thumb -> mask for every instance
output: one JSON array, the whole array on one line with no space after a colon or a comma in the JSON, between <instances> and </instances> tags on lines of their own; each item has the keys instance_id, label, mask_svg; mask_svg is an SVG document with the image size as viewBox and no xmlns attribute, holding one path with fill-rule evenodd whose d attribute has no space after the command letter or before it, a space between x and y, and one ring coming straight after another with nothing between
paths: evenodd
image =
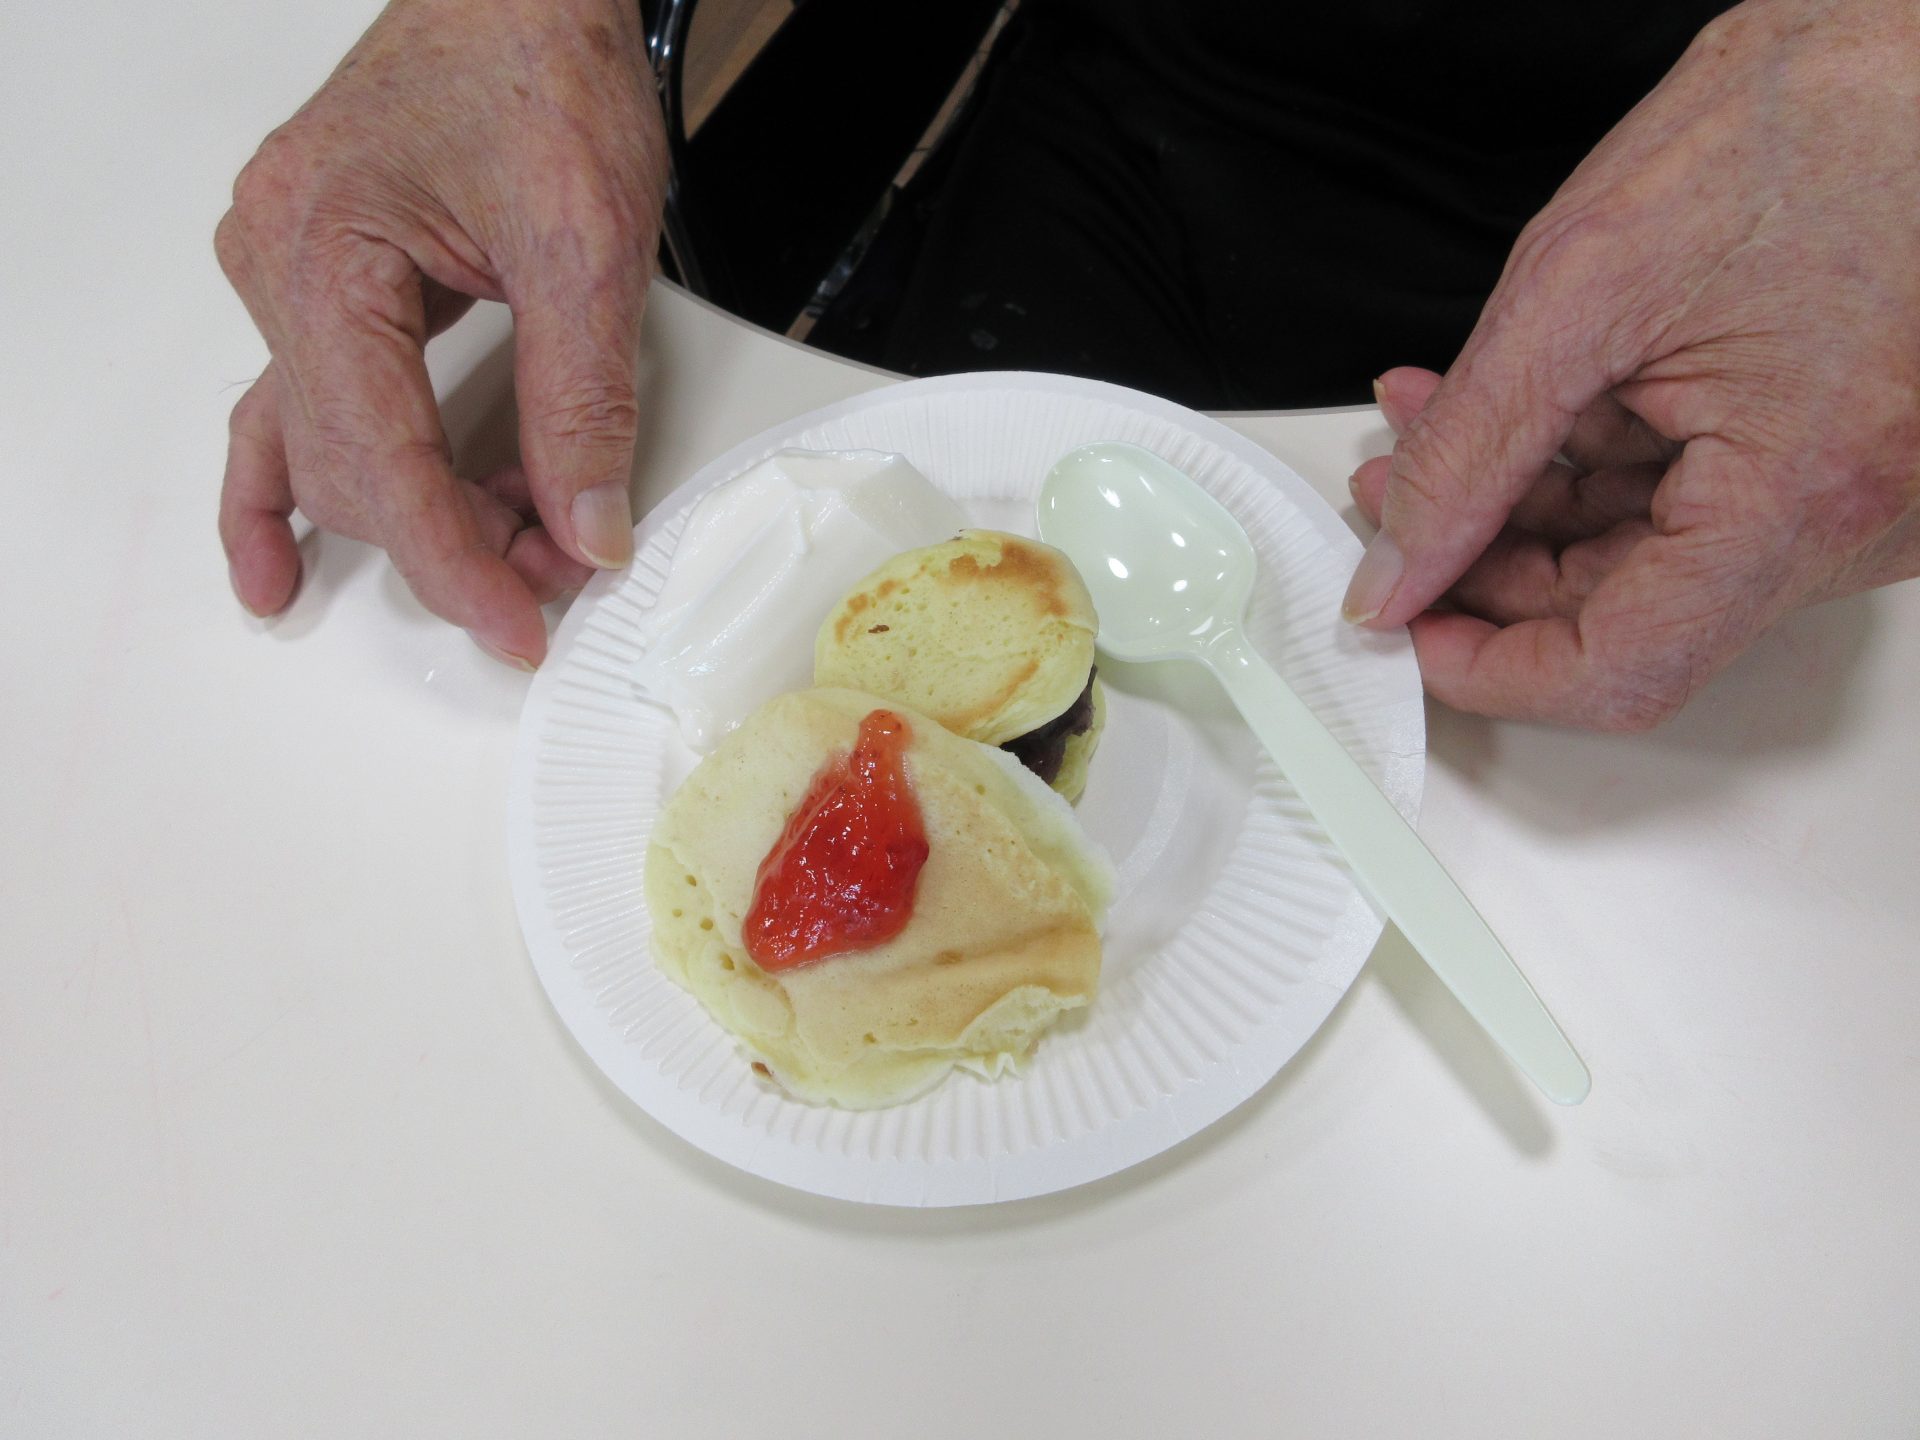
<instances>
[{"instance_id":1,"label":"thumb","mask_svg":"<svg viewBox=\"0 0 1920 1440\"><path fill-rule=\"evenodd\" d=\"M1568 326L1548 324L1538 312L1550 297L1534 290L1532 303L1506 304L1497 292L1460 357L1417 414L1407 419L1394 448L1378 532L1353 575L1342 610L1348 620L1380 629L1404 625L1444 594L1498 534L1510 512L1560 451L1580 414L1607 385L1596 360L1570 348Z\"/></svg>"},{"instance_id":2,"label":"thumb","mask_svg":"<svg viewBox=\"0 0 1920 1440\"><path fill-rule=\"evenodd\" d=\"M510 296L516 324L515 384L520 416L521 455L532 500L546 529L565 552L586 565L617 569L631 560L633 515L628 486L638 424L635 368L645 275L609 303L606 286L579 285L562 296L550 281L525 298Z\"/></svg>"}]
</instances>

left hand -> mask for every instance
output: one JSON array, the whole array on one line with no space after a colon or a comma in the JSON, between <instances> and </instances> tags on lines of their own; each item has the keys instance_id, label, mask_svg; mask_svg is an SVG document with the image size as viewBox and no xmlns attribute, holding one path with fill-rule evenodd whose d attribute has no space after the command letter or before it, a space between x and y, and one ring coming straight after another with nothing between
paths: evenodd
<instances>
[{"instance_id":1,"label":"left hand","mask_svg":"<svg viewBox=\"0 0 1920 1440\"><path fill-rule=\"evenodd\" d=\"M1353 481L1360 508L1382 526L1348 591L1348 617L1380 629L1410 623L1425 683L1437 699L1469 711L1619 730L1645 729L1666 717L1788 609L1920 574L1920 5L1903 0L1753 0L1710 24L1668 76L1592 153L1523 234L1475 330L1448 375L1392 370L1380 381L1381 406L1399 436L1392 456L1363 464Z\"/></svg>"},{"instance_id":2,"label":"left hand","mask_svg":"<svg viewBox=\"0 0 1920 1440\"><path fill-rule=\"evenodd\" d=\"M289 518L296 508L319 528L381 546L424 607L467 630L486 651L531 670L548 646L540 603L631 557L629 472L640 416L634 364L664 185L665 142L637 11L629 0L392 0L318 93L267 140L241 173L214 240L221 265L265 338L273 360L234 410L219 521L235 594L257 616L286 607L302 570ZM424 356L428 341L479 298L504 300L513 311L522 462L478 483L457 476Z\"/></svg>"}]
</instances>

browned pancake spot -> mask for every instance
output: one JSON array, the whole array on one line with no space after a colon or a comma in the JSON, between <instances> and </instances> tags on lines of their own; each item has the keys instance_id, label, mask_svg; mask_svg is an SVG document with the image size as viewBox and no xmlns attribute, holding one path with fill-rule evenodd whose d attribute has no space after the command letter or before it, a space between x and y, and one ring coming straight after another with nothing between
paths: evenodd
<instances>
[{"instance_id":1,"label":"browned pancake spot","mask_svg":"<svg viewBox=\"0 0 1920 1440\"><path fill-rule=\"evenodd\" d=\"M871 604L871 598L864 592L857 592L847 598L840 614L835 623L835 639L843 642L855 618Z\"/></svg>"},{"instance_id":2,"label":"browned pancake spot","mask_svg":"<svg viewBox=\"0 0 1920 1440\"><path fill-rule=\"evenodd\" d=\"M1001 541L999 560L984 566L975 555L957 555L947 562L947 575L956 581L999 580L1028 587L1035 601L1044 615L1066 615L1068 599L1060 593L1060 568L1046 552L1014 540Z\"/></svg>"}]
</instances>

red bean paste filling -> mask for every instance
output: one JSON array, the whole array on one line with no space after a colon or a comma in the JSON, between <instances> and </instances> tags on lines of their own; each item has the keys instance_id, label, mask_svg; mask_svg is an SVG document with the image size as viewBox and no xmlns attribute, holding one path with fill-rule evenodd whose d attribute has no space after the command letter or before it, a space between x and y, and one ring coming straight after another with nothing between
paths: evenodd
<instances>
[{"instance_id":1,"label":"red bean paste filling","mask_svg":"<svg viewBox=\"0 0 1920 1440\"><path fill-rule=\"evenodd\" d=\"M1094 718L1092 690L1097 667L1090 671L1087 683L1077 699L1061 715L1032 731L1003 743L1000 748L1012 754L1027 768L1051 786L1062 768L1068 741L1091 730Z\"/></svg>"}]
</instances>

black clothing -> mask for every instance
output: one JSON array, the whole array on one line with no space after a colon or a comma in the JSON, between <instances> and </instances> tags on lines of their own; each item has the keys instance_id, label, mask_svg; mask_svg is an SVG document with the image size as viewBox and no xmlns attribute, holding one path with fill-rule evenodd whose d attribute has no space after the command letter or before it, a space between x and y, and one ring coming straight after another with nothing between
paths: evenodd
<instances>
[{"instance_id":1,"label":"black clothing","mask_svg":"<svg viewBox=\"0 0 1920 1440\"><path fill-rule=\"evenodd\" d=\"M1445 370L1468 334L1518 232L1590 149L1661 77L1721 3L1633 1L1597 6L1536 0L1436 3L1354 0L1312 8L1244 0L1025 0L1002 35L964 125L907 197L926 228L864 357L912 375L997 367L1058 370L1118 381L1205 408L1265 408L1366 401L1371 377L1395 363Z\"/></svg>"}]
</instances>

